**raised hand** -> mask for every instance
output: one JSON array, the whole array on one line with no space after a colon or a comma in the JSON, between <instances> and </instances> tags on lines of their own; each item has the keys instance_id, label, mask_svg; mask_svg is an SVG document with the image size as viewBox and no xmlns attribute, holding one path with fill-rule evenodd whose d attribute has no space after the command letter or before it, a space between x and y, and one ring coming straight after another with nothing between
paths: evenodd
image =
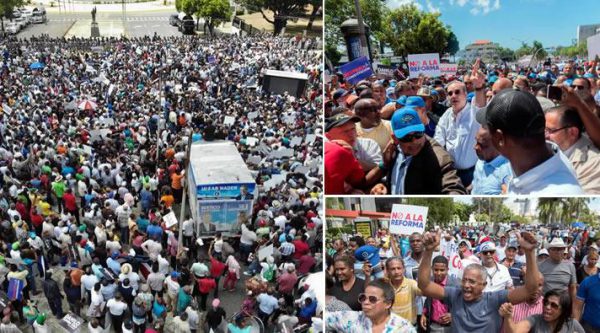
<instances>
[{"instance_id":1,"label":"raised hand","mask_svg":"<svg viewBox=\"0 0 600 333\"><path fill-rule=\"evenodd\" d=\"M523 232L520 234L516 233L520 246L526 251L531 251L535 250L538 242L537 241L533 235L529 232Z\"/></svg>"},{"instance_id":2,"label":"raised hand","mask_svg":"<svg viewBox=\"0 0 600 333\"><path fill-rule=\"evenodd\" d=\"M426 250L428 251L432 251L432 252L439 246L440 242L441 234L441 230L439 230L435 233L428 232L423 235L423 244Z\"/></svg>"},{"instance_id":3,"label":"raised hand","mask_svg":"<svg viewBox=\"0 0 600 333\"><path fill-rule=\"evenodd\" d=\"M485 85L486 77L479 69L480 69L480 59L478 58L472 68L470 79L475 89L479 89L483 87Z\"/></svg>"}]
</instances>

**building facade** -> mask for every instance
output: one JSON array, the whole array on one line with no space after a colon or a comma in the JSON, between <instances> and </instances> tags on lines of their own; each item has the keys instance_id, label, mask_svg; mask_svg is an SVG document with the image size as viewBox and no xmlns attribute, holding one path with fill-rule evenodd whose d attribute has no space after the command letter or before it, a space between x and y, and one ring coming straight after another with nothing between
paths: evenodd
<instances>
[{"instance_id":1,"label":"building facade","mask_svg":"<svg viewBox=\"0 0 600 333\"><path fill-rule=\"evenodd\" d=\"M478 58L480 58L485 62L496 62L500 60L499 49L499 43L494 43L488 40L476 40L474 43L470 44L465 47L464 58L467 62L472 62Z\"/></svg>"},{"instance_id":2,"label":"building facade","mask_svg":"<svg viewBox=\"0 0 600 333\"><path fill-rule=\"evenodd\" d=\"M591 24L589 25L579 25L577 28L577 39L578 45L582 43L587 41L587 38L592 36L600 32L600 24Z\"/></svg>"}]
</instances>

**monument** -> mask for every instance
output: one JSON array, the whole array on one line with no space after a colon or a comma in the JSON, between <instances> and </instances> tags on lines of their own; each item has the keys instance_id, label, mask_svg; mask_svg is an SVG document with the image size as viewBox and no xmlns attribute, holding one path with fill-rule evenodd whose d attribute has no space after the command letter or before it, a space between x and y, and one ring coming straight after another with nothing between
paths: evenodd
<instances>
[{"instance_id":1,"label":"monument","mask_svg":"<svg viewBox=\"0 0 600 333\"><path fill-rule=\"evenodd\" d=\"M98 8L94 7L91 12L92 17L91 30L91 36L92 38L96 37L100 37L99 29L98 24L96 21L96 17L97 9Z\"/></svg>"}]
</instances>

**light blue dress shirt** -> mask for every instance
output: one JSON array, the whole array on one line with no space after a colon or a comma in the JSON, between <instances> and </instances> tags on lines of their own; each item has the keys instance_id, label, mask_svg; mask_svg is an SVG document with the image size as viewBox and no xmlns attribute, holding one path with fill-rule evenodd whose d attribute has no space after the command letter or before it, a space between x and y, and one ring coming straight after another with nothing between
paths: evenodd
<instances>
[{"instance_id":1,"label":"light blue dress shirt","mask_svg":"<svg viewBox=\"0 0 600 333\"><path fill-rule=\"evenodd\" d=\"M404 194L404 186L407 170L409 166L413 156L405 156L398 147L398 155L394 164L391 176L391 194Z\"/></svg>"},{"instance_id":2,"label":"light blue dress shirt","mask_svg":"<svg viewBox=\"0 0 600 333\"><path fill-rule=\"evenodd\" d=\"M489 162L486 162L482 160L478 160L475 166L474 177L472 182L473 186L471 194L476 195L494 195L501 194L501 186L504 184L508 185L509 182L512 178L512 170L509 161L504 156L500 155Z\"/></svg>"},{"instance_id":3,"label":"light blue dress shirt","mask_svg":"<svg viewBox=\"0 0 600 333\"><path fill-rule=\"evenodd\" d=\"M471 103L467 103L465 107L455 116L453 109L449 108L442 116L437 125L434 138L453 158L456 169L468 169L474 166L478 159L474 148L476 141L475 137L481 125L476 121L475 114L480 109Z\"/></svg>"}]
</instances>

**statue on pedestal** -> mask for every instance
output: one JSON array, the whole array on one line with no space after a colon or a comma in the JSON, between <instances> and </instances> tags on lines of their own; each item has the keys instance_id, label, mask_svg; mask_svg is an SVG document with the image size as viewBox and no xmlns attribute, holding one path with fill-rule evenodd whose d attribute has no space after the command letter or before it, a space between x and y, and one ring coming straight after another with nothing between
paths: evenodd
<instances>
[{"instance_id":1,"label":"statue on pedestal","mask_svg":"<svg viewBox=\"0 0 600 333\"><path fill-rule=\"evenodd\" d=\"M93 22L95 23L96 21L96 16L97 10L96 6L92 9L91 13Z\"/></svg>"}]
</instances>

